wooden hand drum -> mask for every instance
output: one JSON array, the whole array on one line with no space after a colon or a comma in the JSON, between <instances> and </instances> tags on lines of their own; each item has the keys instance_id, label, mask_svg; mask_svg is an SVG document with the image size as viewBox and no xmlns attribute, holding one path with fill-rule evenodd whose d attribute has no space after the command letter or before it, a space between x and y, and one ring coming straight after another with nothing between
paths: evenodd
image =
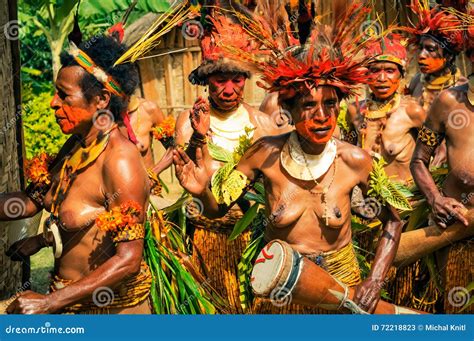
<instances>
[{"instance_id":1,"label":"wooden hand drum","mask_svg":"<svg viewBox=\"0 0 474 341\"><path fill-rule=\"evenodd\" d=\"M258 296L268 298L275 300L282 301L291 296L293 291L299 280L303 269L304 262L302 261L303 257L296 251L291 248L286 242L279 240L274 240L266 245L261 251L256 260L253 269L251 277L251 283L254 293Z\"/></svg>"}]
</instances>

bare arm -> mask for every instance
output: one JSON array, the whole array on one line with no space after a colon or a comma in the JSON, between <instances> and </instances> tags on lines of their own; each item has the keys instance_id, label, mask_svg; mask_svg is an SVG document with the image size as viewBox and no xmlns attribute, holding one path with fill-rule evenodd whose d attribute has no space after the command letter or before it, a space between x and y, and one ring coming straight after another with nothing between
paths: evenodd
<instances>
[{"instance_id":1,"label":"bare arm","mask_svg":"<svg viewBox=\"0 0 474 341\"><path fill-rule=\"evenodd\" d=\"M413 156L410 165L410 169L416 184L420 190L425 196L427 201L433 210L435 222L441 227L446 228L449 224L455 222L449 217L454 217L463 223L467 226L469 224L463 214L466 209L463 205L453 198L446 198L440 192L430 173L429 168L431 157L435 154L437 146L441 143L444 138L445 129L444 120L444 113L449 111L449 100L451 95L448 90L440 94L435 100L430 108L427 119L418 138Z\"/></svg>"},{"instance_id":2,"label":"bare arm","mask_svg":"<svg viewBox=\"0 0 474 341\"><path fill-rule=\"evenodd\" d=\"M139 273L143 250L143 239L117 243L116 254L95 270L75 283L51 294L50 300L57 303L53 304L56 309L64 307L91 296L95 289L99 287L114 287L118 285L125 279ZM148 202L148 184L146 172L137 150L128 148L124 150L119 149L110 156L105 164L103 170L106 193L106 197L117 197L110 202L110 208L117 207L130 200L137 202L143 208L137 223L143 223ZM114 195L119 192L118 196ZM119 148L121 146L113 146Z\"/></svg>"},{"instance_id":3,"label":"bare arm","mask_svg":"<svg viewBox=\"0 0 474 341\"><path fill-rule=\"evenodd\" d=\"M362 283L358 287L356 291L355 300L363 309L369 312L373 312L380 298L380 291L385 283L385 279L395 257L400 240L402 229L402 224L396 210L388 204L383 210L379 216L384 225L382 235L378 243L374 260L368 278ZM360 160L361 164L361 177L359 185L365 195L369 189L368 182L372 166L372 160L368 154L364 152L364 157Z\"/></svg>"}]
</instances>

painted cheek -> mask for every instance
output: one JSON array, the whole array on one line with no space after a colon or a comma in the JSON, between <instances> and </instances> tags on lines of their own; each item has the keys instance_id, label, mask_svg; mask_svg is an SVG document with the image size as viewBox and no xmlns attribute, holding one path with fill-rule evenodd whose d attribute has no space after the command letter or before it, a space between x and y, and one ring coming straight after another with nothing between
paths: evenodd
<instances>
[{"instance_id":1,"label":"painted cheek","mask_svg":"<svg viewBox=\"0 0 474 341\"><path fill-rule=\"evenodd\" d=\"M313 120L309 119L301 121L295 124L295 128L297 132L307 140L313 143L318 144L323 144L328 142L331 138L335 129L336 125L336 120L335 115L332 115L331 118L322 124L316 124ZM317 133L313 132L312 129L317 129L319 128L331 128L328 130L323 132Z\"/></svg>"},{"instance_id":2,"label":"painted cheek","mask_svg":"<svg viewBox=\"0 0 474 341\"><path fill-rule=\"evenodd\" d=\"M426 67L424 67L425 70L431 73L431 72L435 72L440 70L445 66L446 60L445 58L434 58L430 57L423 60L423 63L426 64Z\"/></svg>"},{"instance_id":3,"label":"painted cheek","mask_svg":"<svg viewBox=\"0 0 474 341\"><path fill-rule=\"evenodd\" d=\"M72 133L77 126L82 122L86 121L90 118L90 114L87 110L80 108L69 106L64 104L57 112L56 116L62 118L59 123L61 128L64 133Z\"/></svg>"},{"instance_id":4,"label":"painted cheek","mask_svg":"<svg viewBox=\"0 0 474 341\"><path fill-rule=\"evenodd\" d=\"M390 89L390 93L392 94L397 91L400 85L401 80L399 79L401 78L389 78Z\"/></svg>"}]
</instances>

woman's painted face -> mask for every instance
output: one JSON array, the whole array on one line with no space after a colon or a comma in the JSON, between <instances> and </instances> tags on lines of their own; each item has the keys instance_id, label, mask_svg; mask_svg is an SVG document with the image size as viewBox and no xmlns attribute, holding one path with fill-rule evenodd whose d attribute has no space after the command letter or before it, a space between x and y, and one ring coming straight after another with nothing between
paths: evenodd
<instances>
[{"instance_id":1,"label":"woman's painted face","mask_svg":"<svg viewBox=\"0 0 474 341\"><path fill-rule=\"evenodd\" d=\"M396 63L390 62L373 62L368 66L369 87L376 98L381 99L386 99L391 97L399 88L402 77L401 73Z\"/></svg>"},{"instance_id":2,"label":"woman's painted face","mask_svg":"<svg viewBox=\"0 0 474 341\"><path fill-rule=\"evenodd\" d=\"M216 73L208 77L209 91L209 96L218 109L225 111L229 111L239 106L243 98L246 77L242 75L233 73Z\"/></svg>"},{"instance_id":3,"label":"woman's painted face","mask_svg":"<svg viewBox=\"0 0 474 341\"><path fill-rule=\"evenodd\" d=\"M298 135L310 143L317 144L325 144L330 140L336 127L337 116L339 111L339 101L335 87L331 86L320 86L310 91L307 95L298 99L292 109L292 115Z\"/></svg>"},{"instance_id":4,"label":"woman's painted face","mask_svg":"<svg viewBox=\"0 0 474 341\"><path fill-rule=\"evenodd\" d=\"M434 73L440 71L446 67L447 60L444 56L443 50L440 44L431 38L426 37L421 39L419 48L418 61L419 67L421 72L425 74L429 74Z\"/></svg>"},{"instance_id":5,"label":"woman's painted face","mask_svg":"<svg viewBox=\"0 0 474 341\"><path fill-rule=\"evenodd\" d=\"M89 128L94 114L98 109L86 100L81 89L80 84L84 70L78 66L71 66L60 69L56 82L56 92L50 104L51 108L55 110L55 114L56 120L61 129L64 134L69 134L82 133Z\"/></svg>"}]
</instances>

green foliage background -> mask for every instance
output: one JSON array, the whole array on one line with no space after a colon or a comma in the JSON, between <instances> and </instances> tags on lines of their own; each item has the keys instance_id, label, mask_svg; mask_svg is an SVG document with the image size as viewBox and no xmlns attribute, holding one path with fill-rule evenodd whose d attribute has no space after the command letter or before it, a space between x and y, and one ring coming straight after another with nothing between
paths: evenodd
<instances>
[{"instance_id":1,"label":"green foliage background","mask_svg":"<svg viewBox=\"0 0 474 341\"><path fill-rule=\"evenodd\" d=\"M23 120L24 138L27 157L29 159L37 155L42 152L46 152L52 154L56 154L69 136L63 134L55 120L54 113L49 104L54 94L53 88L45 86L42 92L35 95L30 86L23 89L23 103L22 114Z\"/></svg>"},{"instance_id":2,"label":"green foliage background","mask_svg":"<svg viewBox=\"0 0 474 341\"><path fill-rule=\"evenodd\" d=\"M48 107L54 93L51 49L44 33L33 21L38 20L38 25L42 25L52 31L59 28L56 21L60 22L69 16L71 9L75 9L76 0L19 0L18 7L21 67L22 87L22 115L27 158L30 158L42 152L56 153L68 137L63 135L55 120L53 110ZM79 14L79 24L85 41L95 35L104 34L109 27L120 21L123 15L133 0L88 0L81 3ZM168 2L164 0L140 0L127 21L128 25L149 12L163 12L169 8ZM51 16L48 20L48 10Z\"/></svg>"}]
</instances>

